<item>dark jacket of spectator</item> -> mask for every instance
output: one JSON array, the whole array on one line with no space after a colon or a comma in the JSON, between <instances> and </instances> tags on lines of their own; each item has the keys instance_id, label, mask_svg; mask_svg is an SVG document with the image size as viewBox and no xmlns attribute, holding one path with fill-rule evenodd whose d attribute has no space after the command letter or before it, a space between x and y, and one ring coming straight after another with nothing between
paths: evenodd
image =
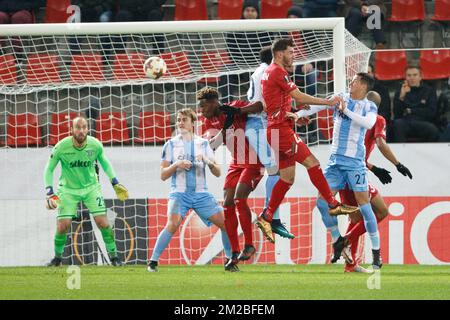
<instances>
[{"instance_id":1,"label":"dark jacket of spectator","mask_svg":"<svg viewBox=\"0 0 450 320\"><path fill-rule=\"evenodd\" d=\"M45 7L45 0L36 0L32 1L26 0L0 0L0 10L1 12L12 13L17 12L23 10L31 11L35 9L39 9L41 7Z\"/></svg>"},{"instance_id":2,"label":"dark jacket of spectator","mask_svg":"<svg viewBox=\"0 0 450 320\"><path fill-rule=\"evenodd\" d=\"M378 114L379 114L384 117L384 118L388 124L392 117L391 112L391 101L388 88L385 86L379 81L375 79L374 85L372 90L380 94L381 100L380 106L379 106L378 110Z\"/></svg>"},{"instance_id":3,"label":"dark jacket of spectator","mask_svg":"<svg viewBox=\"0 0 450 320\"><path fill-rule=\"evenodd\" d=\"M161 7L167 0L118 0L119 12L115 19L118 21L161 21L163 18Z\"/></svg>"},{"instance_id":4,"label":"dark jacket of spectator","mask_svg":"<svg viewBox=\"0 0 450 320\"><path fill-rule=\"evenodd\" d=\"M436 91L432 88L424 84L420 86L418 87L411 87L410 92L406 93L405 97L403 101L399 99L400 93L400 88L396 93L394 99L394 116L396 120L402 118L433 122L435 119L437 108L437 98ZM411 110L410 114L405 114L407 107Z\"/></svg>"}]
</instances>

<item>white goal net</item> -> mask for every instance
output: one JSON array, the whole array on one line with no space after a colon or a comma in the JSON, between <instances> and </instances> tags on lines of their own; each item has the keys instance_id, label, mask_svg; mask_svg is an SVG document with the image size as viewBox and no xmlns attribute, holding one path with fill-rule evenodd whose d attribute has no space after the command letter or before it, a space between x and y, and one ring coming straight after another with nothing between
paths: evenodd
<instances>
[{"instance_id":1,"label":"white goal net","mask_svg":"<svg viewBox=\"0 0 450 320\"><path fill-rule=\"evenodd\" d=\"M145 263L150 256L158 234L166 223L166 210L169 185L159 180L159 162L162 146L175 132L176 111L186 107L196 108L196 92L204 86L218 87L223 102L246 98L250 75L259 64L259 50L277 38L290 36L295 40L295 69L292 76L302 91L321 97L345 90L347 81L356 73L367 69L370 50L344 30L342 18L330 19L291 19L244 21L161 22L89 24L64 24L0 26L0 146L2 186L0 196L0 265L40 265L52 257L55 214L45 210L42 174L52 146L69 134L69 120L81 113L90 120L90 134L101 140L121 182L129 189L131 199L121 202L115 199L111 186L101 171L100 176L108 210L108 217L114 226L117 245L123 260L130 264ZM323 253L314 253L313 244L319 225L314 225L315 198L303 195L298 190L294 197L289 195L282 207L282 219L298 237L291 241L280 239L275 246L265 242L255 227L254 231L258 252L253 262L266 263L294 263L325 262ZM160 260L160 264L200 264L222 262L221 239L215 228L206 228L192 212L185 220ZM87 211L80 205L77 220L73 222L64 253L64 263L89 264L107 262L103 242ZM332 126L331 114L323 112L316 115L309 127L296 129L310 146L330 142ZM168 64L168 73L156 81L145 77L142 66L149 56L160 56ZM264 203L264 179L249 201L253 213L259 213ZM223 178L208 176L208 185L217 198L222 199ZM227 168L225 148L220 148L217 155L223 164L223 176ZM203 132L200 118L197 133ZM55 186L59 173L55 171ZM322 248L329 249L326 240Z\"/></svg>"}]
</instances>

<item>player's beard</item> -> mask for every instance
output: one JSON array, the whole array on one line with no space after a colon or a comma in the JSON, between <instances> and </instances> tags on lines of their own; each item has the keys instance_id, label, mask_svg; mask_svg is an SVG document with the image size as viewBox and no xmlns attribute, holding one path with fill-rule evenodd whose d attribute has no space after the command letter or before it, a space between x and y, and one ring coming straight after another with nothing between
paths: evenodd
<instances>
[{"instance_id":1,"label":"player's beard","mask_svg":"<svg viewBox=\"0 0 450 320\"><path fill-rule=\"evenodd\" d=\"M80 135L75 135L73 136L75 140L80 146L84 144L87 138L87 134L78 134Z\"/></svg>"},{"instance_id":2,"label":"player's beard","mask_svg":"<svg viewBox=\"0 0 450 320\"><path fill-rule=\"evenodd\" d=\"M284 57L283 62L284 66L286 69L291 68L292 68L293 63L293 59L287 58L289 57Z\"/></svg>"}]
</instances>

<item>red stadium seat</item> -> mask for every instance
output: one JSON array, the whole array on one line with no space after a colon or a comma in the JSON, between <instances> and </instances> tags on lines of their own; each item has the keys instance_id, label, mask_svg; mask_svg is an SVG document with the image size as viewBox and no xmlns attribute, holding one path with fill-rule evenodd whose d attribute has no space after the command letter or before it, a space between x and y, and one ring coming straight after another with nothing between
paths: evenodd
<instances>
[{"instance_id":1,"label":"red stadium seat","mask_svg":"<svg viewBox=\"0 0 450 320\"><path fill-rule=\"evenodd\" d=\"M424 0L392 0L392 12L391 17L387 20L394 22L404 22L419 21L423 21L425 17L425 9Z\"/></svg>"},{"instance_id":2,"label":"red stadium seat","mask_svg":"<svg viewBox=\"0 0 450 320\"><path fill-rule=\"evenodd\" d=\"M215 50L213 51L207 51L202 53L201 60L201 66L204 73L209 74L207 73L217 74L221 72L224 65L231 64L232 62L227 51L225 50ZM219 77L206 77L208 78L203 78L198 82L205 83L216 83L219 81Z\"/></svg>"},{"instance_id":3,"label":"red stadium seat","mask_svg":"<svg viewBox=\"0 0 450 320\"><path fill-rule=\"evenodd\" d=\"M420 55L420 65L422 69L423 79L428 80L441 79L450 77L450 49L444 49L440 50L421 50Z\"/></svg>"},{"instance_id":4,"label":"red stadium seat","mask_svg":"<svg viewBox=\"0 0 450 320\"><path fill-rule=\"evenodd\" d=\"M96 136L101 142L105 144L122 143L129 143L129 135L125 112L103 112L100 116L96 121Z\"/></svg>"},{"instance_id":5,"label":"red stadium seat","mask_svg":"<svg viewBox=\"0 0 450 320\"><path fill-rule=\"evenodd\" d=\"M26 74L28 84L36 84L57 83L61 82L59 71L60 65L58 56L49 54L29 54L28 57L27 70Z\"/></svg>"},{"instance_id":6,"label":"red stadium seat","mask_svg":"<svg viewBox=\"0 0 450 320\"><path fill-rule=\"evenodd\" d=\"M95 82L104 80L103 69L102 56L98 54L85 54L81 55L75 55L72 57L72 61L70 69L71 80L74 82Z\"/></svg>"},{"instance_id":7,"label":"red stadium seat","mask_svg":"<svg viewBox=\"0 0 450 320\"><path fill-rule=\"evenodd\" d=\"M57 114L56 113L52 114L50 129L49 144L54 145L64 138L70 135L70 131L71 125L72 120L78 116L79 116L79 113L73 112L65 112Z\"/></svg>"},{"instance_id":8,"label":"red stadium seat","mask_svg":"<svg viewBox=\"0 0 450 320\"><path fill-rule=\"evenodd\" d=\"M141 53L133 53L129 54L116 54L113 65L113 72L115 80L121 80L138 79L147 78L143 70L143 65L145 61L145 56Z\"/></svg>"},{"instance_id":9,"label":"red stadium seat","mask_svg":"<svg viewBox=\"0 0 450 320\"><path fill-rule=\"evenodd\" d=\"M140 117L139 123L138 136L135 140L136 143L159 143L164 142L171 138L171 133L170 114L163 112L141 112Z\"/></svg>"},{"instance_id":10,"label":"red stadium seat","mask_svg":"<svg viewBox=\"0 0 450 320\"><path fill-rule=\"evenodd\" d=\"M261 17L262 19L273 18L286 18L287 16L288 9L292 6L292 0L261 0Z\"/></svg>"},{"instance_id":11,"label":"red stadium seat","mask_svg":"<svg viewBox=\"0 0 450 320\"><path fill-rule=\"evenodd\" d=\"M208 20L208 16L207 9L206 0L175 0L175 12L174 19L175 21L182 20Z\"/></svg>"},{"instance_id":12,"label":"red stadium seat","mask_svg":"<svg viewBox=\"0 0 450 320\"><path fill-rule=\"evenodd\" d=\"M166 62L167 66L167 74L169 77L182 78L186 78L192 73L189 61L185 52L171 52L167 53L164 53L159 56Z\"/></svg>"},{"instance_id":13,"label":"red stadium seat","mask_svg":"<svg viewBox=\"0 0 450 320\"><path fill-rule=\"evenodd\" d=\"M7 85L17 84L17 67L15 61L14 55L10 54L6 54L8 55L0 55L0 84Z\"/></svg>"},{"instance_id":14,"label":"red stadium seat","mask_svg":"<svg viewBox=\"0 0 450 320\"><path fill-rule=\"evenodd\" d=\"M435 0L435 7L434 16L430 19L437 21L447 22L450 21L450 0Z\"/></svg>"},{"instance_id":15,"label":"red stadium seat","mask_svg":"<svg viewBox=\"0 0 450 320\"><path fill-rule=\"evenodd\" d=\"M397 51L386 51L376 52L375 57L375 78L382 81L387 80L399 80L405 78L405 69L407 66L407 58L405 50L399 50Z\"/></svg>"},{"instance_id":16,"label":"red stadium seat","mask_svg":"<svg viewBox=\"0 0 450 320\"><path fill-rule=\"evenodd\" d=\"M217 19L222 20L239 19L241 18L243 5L244 0L219 0L218 3L218 10Z\"/></svg>"},{"instance_id":17,"label":"red stadium seat","mask_svg":"<svg viewBox=\"0 0 450 320\"><path fill-rule=\"evenodd\" d=\"M45 22L48 23L66 23L70 15L70 14L67 13L67 9L71 4L71 0L47 0L46 2L45 15Z\"/></svg>"},{"instance_id":18,"label":"red stadium seat","mask_svg":"<svg viewBox=\"0 0 450 320\"><path fill-rule=\"evenodd\" d=\"M39 126L38 116L36 114L28 113L8 115L7 124L7 145L11 147L16 147L37 146L42 145L42 139L41 132Z\"/></svg>"}]
</instances>

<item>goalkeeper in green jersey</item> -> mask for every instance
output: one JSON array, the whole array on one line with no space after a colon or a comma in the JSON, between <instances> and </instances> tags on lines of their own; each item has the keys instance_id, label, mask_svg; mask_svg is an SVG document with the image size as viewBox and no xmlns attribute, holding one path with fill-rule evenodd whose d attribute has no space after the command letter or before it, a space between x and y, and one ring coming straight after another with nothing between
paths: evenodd
<instances>
[{"instance_id":1,"label":"goalkeeper in green jersey","mask_svg":"<svg viewBox=\"0 0 450 320\"><path fill-rule=\"evenodd\" d=\"M119 200L123 201L128 198L128 191L123 185L119 184L111 164L104 154L103 144L95 138L88 135L88 124L86 118L78 117L73 120L71 136L65 138L55 145L45 168L44 179L47 192L46 205L48 209L58 209L56 234L54 238L55 256L47 266L59 266L62 262L62 256L67 237L67 233L71 225L72 218L76 218L78 203L82 201L89 210L100 230L113 266L118 266L122 264L117 254L114 233L108 222L106 214L107 209L105 205L95 166L97 160L109 178L111 182ZM59 161L61 165L61 173L57 193L53 189L53 172Z\"/></svg>"}]
</instances>

